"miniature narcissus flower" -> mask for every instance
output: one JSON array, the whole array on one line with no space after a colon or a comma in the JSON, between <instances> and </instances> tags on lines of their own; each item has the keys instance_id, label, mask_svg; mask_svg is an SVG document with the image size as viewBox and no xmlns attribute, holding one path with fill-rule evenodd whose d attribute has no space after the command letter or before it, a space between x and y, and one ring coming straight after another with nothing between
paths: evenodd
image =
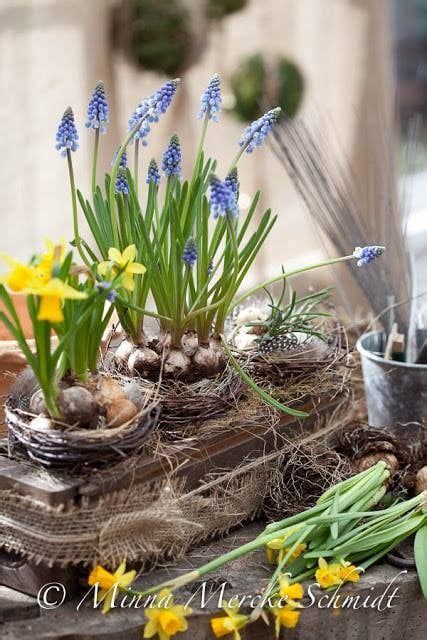
<instances>
[{"instance_id":1,"label":"miniature narcissus flower","mask_svg":"<svg viewBox=\"0 0 427 640\"><path fill-rule=\"evenodd\" d=\"M215 74L211 79L206 90L201 97L200 108L198 116L200 118L205 116L209 119L211 119L215 122L218 122L218 114L221 110L221 106L222 98L221 100L220 78L218 74Z\"/></svg>"},{"instance_id":2,"label":"miniature narcissus flower","mask_svg":"<svg viewBox=\"0 0 427 640\"><path fill-rule=\"evenodd\" d=\"M171 138L168 146L163 156L162 168L165 175L169 176L180 175L181 173L181 151L180 144L178 136L175 133Z\"/></svg>"},{"instance_id":3,"label":"miniature narcissus flower","mask_svg":"<svg viewBox=\"0 0 427 640\"><path fill-rule=\"evenodd\" d=\"M131 585L135 579L136 571L133 570L126 572L126 565L123 561L114 573L110 573L100 565L95 566L89 575L88 582L89 586L96 586L100 589L97 593L97 602L103 601L103 606L102 611L105 615L111 609L112 601L115 595L114 587L125 589Z\"/></svg>"},{"instance_id":4,"label":"miniature narcissus flower","mask_svg":"<svg viewBox=\"0 0 427 640\"><path fill-rule=\"evenodd\" d=\"M360 579L360 575L361 569L350 563L342 561L339 573L341 578L343 582L350 582L357 583Z\"/></svg>"},{"instance_id":5,"label":"miniature narcissus flower","mask_svg":"<svg viewBox=\"0 0 427 640\"><path fill-rule=\"evenodd\" d=\"M56 149L61 151L61 155L64 157L71 151L75 152L79 148L78 140L79 138L75 124L73 111L69 106L65 111L59 125L56 136Z\"/></svg>"},{"instance_id":6,"label":"miniature narcissus flower","mask_svg":"<svg viewBox=\"0 0 427 640\"><path fill-rule=\"evenodd\" d=\"M104 84L101 80L96 85L88 105L87 114L87 121L84 126L98 130L102 133L106 133L106 126L109 122L109 106L106 97Z\"/></svg>"},{"instance_id":7,"label":"miniature narcissus flower","mask_svg":"<svg viewBox=\"0 0 427 640\"><path fill-rule=\"evenodd\" d=\"M195 242L193 238L189 238L186 243L184 247L182 258L183 262L187 264L190 269L193 267L197 259L197 250Z\"/></svg>"},{"instance_id":8,"label":"miniature narcissus flower","mask_svg":"<svg viewBox=\"0 0 427 640\"><path fill-rule=\"evenodd\" d=\"M239 143L247 153L252 153L256 147L261 146L268 135L277 122L281 113L281 109L278 107L269 111L249 125L245 130Z\"/></svg>"},{"instance_id":9,"label":"miniature narcissus flower","mask_svg":"<svg viewBox=\"0 0 427 640\"><path fill-rule=\"evenodd\" d=\"M65 299L78 300L88 298L85 292L78 291L58 278L53 278L46 283L36 287L27 289L27 292L39 296L41 299L37 317L38 320L44 320L54 324L61 323L64 318L62 310L62 305Z\"/></svg>"},{"instance_id":10,"label":"miniature narcissus flower","mask_svg":"<svg viewBox=\"0 0 427 640\"><path fill-rule=\"evenodd\" d=\"M136 247L132 244L127 247L122 253L117 249L113 247L109 249L108 254L109 260L99 263L98 268L98 273L102 276L109 276L116 277L120 272L121 276L120 285L128 291L132 292L135 286L134 279L134 275L139 274L143 274L146 270L145 266L135 261L136 255Z\"/></svg>"},{"instance_id":11,"label":"miniature narcissus flower","mask_svg":"<svg viewBox=\"0 0 427 640\"><path fill-rule=\"evenodd\" d=\"M338 563L332 563L328 564L323 558L319 558L318 564L318 568L315 573L315 577L318 584L323 588L327 588L341 584L342 580L341 575L341 565Z\"/></svg>"},{"instance_id":12,"label":"miniature narcissus flower","mask_svg":"<svg viewBox=\"0 0 427 640\"><path fill-rule=\"evenodd\" d=\"M385 250L385 246L367 246L363 247L356 247L352 255L357 259L357 266L360 267L368 264L383 254Z\"/></svg>"},{"instance_id":13,"label":"miniature narcissus flower","mask_svg":"<svg viewBox=\"0 0 427 640\"><path fill-rule=\"evenodd\" d=\"M210 202L213 213L214 220L220 216L230 215L235 218L238 214L236 198L232 186L227 184L225 181L221 181L217 176L213 175L210 178Z\"/></svg>"},{"instance_id":14,"label":"miniature narcissus flower","mask_svg":"<svg viewBox=\"0 0 427 640\"><path fill-rule=\"evenodd\" d=\"M267 557L268 561L272 563L280 562L289 551L292 548L284 546L285 537L272 539L267 544ZM295 559L301 555L305 550L307 546L305 543L301 543L293 550L291 554L290 559Z\"/></svg>"},{"instance_id":15,"label":"miniature narcissus flower","mask_svg":"<svg viewBox=\"0 0 427 640\"><path fill-rule=\"evenodd\" d=\"M160 182L160 175L157 163L156 163L155 159L151 159L149 164L147 173L146 182L148 184L152 183L158 186Z\"/></svg>"},{"instance_id":16,"label":"miniature narcissus flower","mask_svg":"<svg viewBox=\"0 0 427 640\"><path fill-rule=\"evenodd\" d=\"M227 615L219 617L212 618L210 622L212 631L216 638L220 638L229 634L233 634L233 640L241 640L240 630L246 626L250 621L250 616L239 613L238 607L224 606L223 609Z\"/></svg>"},{"instance_id":17,"label":"miniature narcissus flower","mask_svg":"<svg viewBox=\"0 0 427 640\"><path fill-rule=\"evenodd\" d=\"M284 628L291 629L296 627L299 621L301 614L301 612L289 604L286 604L284 607L276 606L271 609L275 619L275 627L276 637L279 638L282 626Z\"/></svg>"},{"instance_id":18,"label":"miniature narcissus flower","mask_svg":"<svg viewBox=\"0 0 427 640\"><path fill-rule=\"evenodd\" d=\"M280 575L279 582L279 593L280 597L286 600L286 602L295 606L299 606L295 601L302 599L304 595L304 591L302 585L298 582L291 584L288 575Z\"/></svg>"},{"instance_id":19,"label":"miniature narcissus flower","mask_svg":"<svg viewBox=\"0 0 427 640\"><path fill-rule=\"evenodd\" d=\"M5 254L1 254L1 256L8 265L10 269L8 273L0 276L0 283L5 284L12 292L21 292L38 285L39 278L36 267L24 264L13 258L12 258Z\"/></svg>"},{"instance_id":20,"label":"miniature narcissus flower","mask_svg":"<svg viewBox=\"0 0 427 640\"><path fill-rule=\"evenodd\" d=\"M193 612L189 607L174 604L173 598L171 593L168 589L164 589L156 596L154 603L144 610L145 615L148 620L144 628L143 638L152 638L157 634L160 640L168 640L175 635L188 629L188 622L186 618Z\"/></svg>"}]
</instances>

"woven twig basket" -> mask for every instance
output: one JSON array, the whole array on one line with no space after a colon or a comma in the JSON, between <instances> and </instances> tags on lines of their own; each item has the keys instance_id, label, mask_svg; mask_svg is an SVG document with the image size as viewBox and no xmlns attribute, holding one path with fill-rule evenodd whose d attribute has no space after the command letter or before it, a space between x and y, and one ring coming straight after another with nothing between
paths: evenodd
<instances>
[{"instance_id":1,"label":"woven twig basket","mask_svg":"<svg viewBox=\"0 0 427 640\"><path fill-rule=\"evenodd\" d=\"M70 427L66 429L39 429L30 424L31 419L27 411L17 406L17 403L10 399L5 406L5 415L8 432L9 451L15 456L15 448L25 451L28 457L46 467L70 469L85 466L99 467L130 454L135 454L139 450L158 422L161 407L156 403L152 403L143 408L132 420L118 427L99 429L77 429Z\"/></svg>"}]
</instances>

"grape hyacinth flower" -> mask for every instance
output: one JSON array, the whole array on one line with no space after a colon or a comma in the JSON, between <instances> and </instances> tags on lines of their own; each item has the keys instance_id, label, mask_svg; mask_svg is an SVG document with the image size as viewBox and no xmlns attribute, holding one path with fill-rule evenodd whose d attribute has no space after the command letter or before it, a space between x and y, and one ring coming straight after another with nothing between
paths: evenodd
<instances>
[{"instance_id":1,"label":"grape hyacinth flower","mask_svg":"<svg viewBox=\"0 0 427 640\"><path fill-rule=\"evenodd\" d=\"M385 250L385 246L367 246L363 247L356 247L352 255L357 259L357 266L361 267L370 263L383 254Z\"/></svg>"},{"instance_id":2,"label":"grape hyacinth flower","mask_svg":"<svg viewBox=\"0 0 427 640\"><path fill-rule=\"evenodd\" d=\"M239 182L238 178L237 167L233 167L226 177L225 182L227 186L231 189L235 197L236 201L236 203L238 203L239 195Z\"/></svg>"},{"instance_id":3,"label":"grape hyacinth flower","mask_svg":"<svg viewBox=\"0 0 427 640\"><path fill-rule=\"evenodd\" d=\"M157 163L156 163L155 159L151 159L149 165L147 173L146 182L148 184L153 183L158 186L160 182L160 175Z\"/></svg>"},{"instance_id":4,"label":"grape hyacinth flower","mask_svg":"<svg viewBox=\"0 0 427 640\"><path fill-rule=\"evenodd\" d=\"M209 119L211 119L215 122L219 122L218 114L221 110L221 106L222 98L221 100L220 78L218 74L215 74L211 79L206 90L201 97L200 106L198 117L201 118L205 116Z\"/></svg>"},{"instance_id":5,"label":"grape hyacinth flower","mask_svg":"<svg viewBox=\"0 0 427 640\"><path fill-rule=\"evenodd\" d=\"M127 153L128 152L124 151L121 156L119 164L119 167L125 168L126 169L128 165ZM115 153L114 157L111 163L111 166L114 166L114 164L117 158L118 153L120 149L120 147L119 146Z\"/></svg>"},{"instance_id":6,"label":"grape hyacinth flower","mask_svg":"<svg viewBox=\"0 0 427 640\"><path fill-rule=\"evenodd\" d=\"M193 267L197 259L198 253L197 255L197 250L195 242L193 238L189 238L185 244L183 252L182 257L183 262L187 264L190 269Z\"/></svg>"},{"instance_id":7,"label":"grape hyacinth flower","mask_svg":"<svg viewBox=\"0 0 427 640\"><path fill-rule=\"evenodd\" d=\"M236 197L232 187L227 184L226 181L221 181L217 176L212 175L210 179L210 189L211 193L210 198L210 202L213 213L213 218L216 219L220 216L230 215L235 218L238 214Z\"/></svg>"},{"instance_id":8,"label":"grape hyacinth flower","mask_svg":"<svg viewBox=\"0 0 427 640\"><path fill-rule=\"evenodd\" d=\"M181 153L180 144L178 136L175 134L171 137L169 145L166 150L163 156L162 168L165 175L169 176L178 175L178 177L181 173Z\"/></svg>"},{"instance_id":9,"label":"grape hyacinth flower","mask_svg":"<svg viewBox=\"0 0 427 640\"><path fill-rule=\"evenodd\" d=\"M101 292L108 290L109 290L108 294L107 294L106 298L109 302L114 303L116 299L118 294L117 294L116 290L112 289L110 290L112 283L107 281L103 281L96 284L96 288Z\"/></svg>"},{"instance_id":10,"label":"grape hyacinth flower","mask_svg":"<svg viewBox=\"0 0 427 640\"><path fill-rule=\"evenodd\" d=\"M245 130L239 144L248 153L252 153L256 147L261 146L269 133L277 122L281 113L281 109L278 107L269 111L249 125Z\"/></svg>"},{"instance_id":11,"label":"grape hyacinth flower","mask_svg":"<svg viewBox=\"0 0 427 640\"><path fill-rule=\"evenodd\" d=\"M106 126L109 122L109 106L106 97L104 85L102 81L99 81L96 85L89 103L87 111L87 121L84 125L88 128L98 129L102 133L106 132Z\"/></svg>"},{"instance_id":12,"label":"grape hyacinth flower","mask_svg":"<svg viewBox=\"0 0 427 640\"><path fill-rule=\"evenodd\" d=\"M56 149L61 150L62 148L61 154L64 158L66 156L68 150L75 152L79 147L78 140L79 138L75 124L73 111L69 106L65 111L59 125L56 136Z\"/></svg>"},{"instance_id":13,"label":"grape hyacinth flower","mask_svg":"<svg viewBox=\"0 0 427 640\"><path fill-rule=\"evenodd\" d=\"M140 140L143 145L147 145L146 137L150 131L150 123L159 121L160 116L165 113L170 105L181 79L175 79L168 82L155 92L148 98L142 101L131 116L128 123L128 131L130 131L144 118L140 128L133 137L133 140Z\"/></svg>"},{"instance_id":14,"label":"grape hyacinth flower","mask_svg":"<svg viewBox=\"0 0 427 640\"><path fill-rule=\"evenodd\" d=\"M125 195L129 195L129 186L127 180L126 172L126 168L122 166L119 166L115 183L115 193L121 193Z\"/></svg>"}]
</instances>

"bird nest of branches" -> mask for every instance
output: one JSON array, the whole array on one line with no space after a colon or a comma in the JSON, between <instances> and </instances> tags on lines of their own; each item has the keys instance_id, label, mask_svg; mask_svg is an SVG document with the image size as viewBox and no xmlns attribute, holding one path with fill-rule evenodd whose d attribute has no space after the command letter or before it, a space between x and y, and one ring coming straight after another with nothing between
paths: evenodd
<instances>
[{"instance_id":1,"label":"bird nest of branches","mask_svg":"<svg viewBox=\"0 0 427 640\"><path fill-rule=\"evenodd\" d=\"M102 467L139 452L157 424L160 411L157 400L150 392L140 398L137 412L117 425L108 421L106 415L97 415L93 422L84 427L50 419L34 412L31 403L33 395L26 386L25 382L18 378L13 392L5 406L5 416L8 429L8 453L15 458L24 458L29 459L46 467L66 470L80 473L85 468Z\"/></svg>"}]
</instances>

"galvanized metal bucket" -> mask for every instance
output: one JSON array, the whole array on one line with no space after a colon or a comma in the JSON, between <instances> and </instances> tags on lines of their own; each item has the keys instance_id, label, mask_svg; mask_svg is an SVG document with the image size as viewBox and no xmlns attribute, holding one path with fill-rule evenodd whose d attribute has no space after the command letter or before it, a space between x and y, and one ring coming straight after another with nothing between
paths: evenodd
<instances>
[{"instance_id":1,"label":"galvanized metal bucket","mask_svg":"<svg viewBox=\"0 0 427 640\"><path fill-rule=\"evenodd\" d=\"M360 353L367 404L369 425L377 427L385 427L408 439L421 433L427 422L427 365L417 364L386 360L381 355L384 351L386 338L384 332L377 331L363 334L357 342L357 348Z\"/></svg>"}]
</instances>

